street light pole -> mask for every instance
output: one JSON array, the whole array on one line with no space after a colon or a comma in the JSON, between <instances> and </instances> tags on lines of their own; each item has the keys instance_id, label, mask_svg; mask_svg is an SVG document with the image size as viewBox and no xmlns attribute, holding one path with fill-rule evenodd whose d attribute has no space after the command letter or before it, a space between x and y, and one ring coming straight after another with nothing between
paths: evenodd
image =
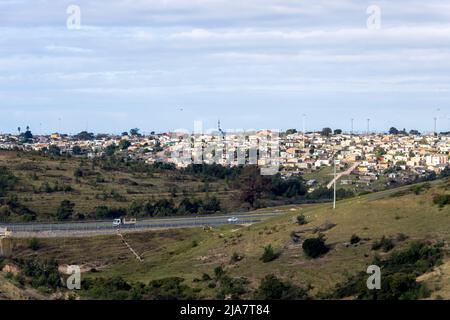
<instances>
[{"instance_id":1,"label":"street light pole","mask_svg":"<svg viewBox=\"0 0 450 320\"><path fill-rule=\"evenodd\" d=\"M334 193L333 206L333 210L337 209L336 208L336 160L334 160Z\"/></svg>"}]
</instances>

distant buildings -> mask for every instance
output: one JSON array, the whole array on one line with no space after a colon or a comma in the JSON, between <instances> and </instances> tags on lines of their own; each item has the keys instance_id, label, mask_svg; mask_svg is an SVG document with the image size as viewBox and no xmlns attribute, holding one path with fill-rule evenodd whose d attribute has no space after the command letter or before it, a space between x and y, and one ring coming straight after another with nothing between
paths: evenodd
<instances>
[{"instance_id":1,"label":"distant buildings","mask_svg":"<svg viewBox=\"0 0 450 320\"><path fill-rule=\"evenodd\" d=\"M349 166L356 162L360 163L352 173L358 177L358 183L371 184L382 176L391 179L400 179L404 181L433 172L437 174L450 165L449 157L450 149L450 136L440 135L421 136L417 135L357 135L343 134L323 136L319 133L304 134L300 133L278 134L267 130L243 133L226 133L222 131L209 134L170 133L145 136L138 135L128 136L100 135L91 140L80 140L73 136L54 134L47 136L35 136L31 142L24 143L15 135L6 134L0 135L0 149L47 150L53 145L57 146L62 154L72 154L75 146L82 156L95 157L101 156L108 152L120 152L134 159L140 159L148 163L161 162L173 163L177 167L182 168L194 163L218 164L229 166L256 164L260 166L277 166L282 176L287 177L305 174L331 165L333 157L341 160L342 166ZM126 139L128 148L122 151L117 147ZM340 181L342 185L352 185L354 181L348 179Z\"/></svg>"}]
</instances>

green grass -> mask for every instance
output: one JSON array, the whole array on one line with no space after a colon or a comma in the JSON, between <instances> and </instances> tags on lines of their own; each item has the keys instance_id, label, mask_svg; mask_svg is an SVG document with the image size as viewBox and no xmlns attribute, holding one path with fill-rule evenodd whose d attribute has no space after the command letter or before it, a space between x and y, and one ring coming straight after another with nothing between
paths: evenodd
<instances>
[{"instance_id":1,"label":"green grass","mask_svg":"<svg viewBox=\"0 0 450 320\"><path fill-rule=\"evenodd\" d=\"M190 229L168 230L126 235L127 240L144 259L143 263L138 262L119 240L118 236L106 236L90 238L66 239L55 242L51 239L43 239L40 249L35 252L30 250L22 240L15 240L15 256L23 256L56 257L61 264L78 264L95 266L103 271L96 273L86 272L84 277L110 276L119 275L128 280L138 280L146 283L151 280L174 276L184 277L191 286L194 278L201 278L203 273L211 274L215 267L222 265L230 275L247 277L254 288L265 275L271 273L300 285L310 284L313 288L310 292L315 296L328 292L339 282L343 281L347 275L365 271L376 254L382 256L390 253L371 250L372 243L384 236L395 239L400 233L409 237L404 241L398 241L393 251L403 248L413 241L418 240L450 242L450 207L439 208L433 204L433 195L437 193L448 193L450 189L448 180L435 182L431 188L418 195L411 193L396 197L389 196L398 190L362 196L337 202L337 210L332 210L330 204L279 207L272 210L283 210L284 214L261 223L250 226L226 226L208 231L200 229ZM291 238L291 232L301 232L301 239L318 236L312 230L326 223L331 222L337 225L324 233L327 244L331 246L330 252L317 259L311 259L305 256L301 248L301 244L295 244ZM270 244L277 251L281 253L278 259L264 264L260 259L264 247ZM301 226L297 225L296 218L300 213L304 214L309 223ZM356 245L349 245L352 234L361 237L361 242ZM235 252L244 257L240 262L231 262L231 257ZM201 292L207 296L212 291L204 287ZM197 246L192 245L193 240L197 242Z\"/></svg>"},{"instance_id":2,"label":"green grass","mask_svg":"<svg viewBox=\"0 0 450 320\"><path fill-rule=\"evenodd\" d=\"M321 186L326 186L333 178L334 167L330 166L324 166L319 169L315 171L305 173L303 177L307 180L313 179L317 180L318 184L323 185Z\"/></svg>"}]
</instances>

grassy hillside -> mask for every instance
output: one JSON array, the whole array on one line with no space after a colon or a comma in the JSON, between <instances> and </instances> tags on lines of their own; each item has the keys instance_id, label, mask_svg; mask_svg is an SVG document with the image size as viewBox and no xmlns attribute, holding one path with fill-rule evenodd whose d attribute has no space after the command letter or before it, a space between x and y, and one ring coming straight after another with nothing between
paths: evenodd
<instances>
[{"instance_id":1,"label":"grassy hillside","mask_svg":"<svg viewBox=\"0 0 450 320\"><path fill-rule=\"evenodd\" d=\"M321 201L331 196L330 191L308 194L302 178L282 179L280 175L262 176L257 166L224 167L219 165L191 165L184 169L177 169L172 165L164 163L147 164L142 161L131 159L124 155L90 159L65 156L51 156L38 153L30 153L7 151L0 151L0 221L64 220L111 219L126 215L142 218L179 215L240 211L303 201Z\"/></svg>"},{"instance_id":2,"label":"grassy hillside","mask_svg":"<svg viewBox=\"0 0 450 320\"><path fill-rule=\"evenodd\" d=\"M195 289L202 298L215 297L217 292L207 281L199 281L205 273L213 277L213 269L221 265L229 277L244 277L248 279L248 288L256 288L263 277L269 274L274 274L281 279L289 280L296 285L310 288L309 295L317 298L333 292L336 284L344 282L348 276L364 272L376 256L386 259L393 252L402 251L415 241L443 242L443 254L447 254L450 237L450 205L438 206L435 202L436 195L450 194L449 179L428 184L392 190L378 194L371 194L338 202L337 210L332 210L329 204L278 207L272 210L283 210L285 214L262 223L249 226L226 226L212 230L194 229L167 230L125 235L126 239L143 258L144 262L139 262L125 246L118 236L53 240L42 239L36 252L30 249L27 240L12 239L13 255L22 258L39 257L39 259L54 258L61 264L77 264L85 266L84 279L89 278L122 276L125 280L145 282L170 277L183 277L187 285ZM433 291L431 298L441 297L450 299L450 271L448 259L444 258L444 263L433 271L421 275L419 280L425 283ZM308 258L302 250L302 241L308 238L316 238L319 233L323 234L331 251L316 259ZM264 247L272 245L279 257L273 261L265 263L260 260ZM395 247L391 250L372 249L374 243L384 237ZM308 223L300 226L295 219L302 213ZM357 235L361 240L358 244L350 244L351 235ZM300 238L299 242L293 241L293 232Z\"/></svg>"},{"instance_id":3,"label":"grassy hillside","mask_svg":"<svg viewBox=\"0 0 450 320\"><path fill-rule=\"evenodd\" d=\"M7 170L17 178L7 196L14 197L19 204L35 212L38 220L54 220L59 204L66 199L75 203L75 212L88 216L96 207L105 206L112 208L127 208L134 200L143 201L156 201L160 199L172 198L176 203L185 197L196 199L202 199L215 196L220 200L224 211L237 207L236 200L237 190L231 190L223 180L206 181L200 177L192 175L183 175L176 171L166 170L158 170L148 171L130 168L125 165L120 168L108 168L108 162L95 163L87 159L62 157L58 158L45 157L35 154L7 151L0 151L0 170ZM0 204L0 220L6 220L19 221L23 220L23 215L11 213L12 209Z\"/></svg>"}]
</instances>

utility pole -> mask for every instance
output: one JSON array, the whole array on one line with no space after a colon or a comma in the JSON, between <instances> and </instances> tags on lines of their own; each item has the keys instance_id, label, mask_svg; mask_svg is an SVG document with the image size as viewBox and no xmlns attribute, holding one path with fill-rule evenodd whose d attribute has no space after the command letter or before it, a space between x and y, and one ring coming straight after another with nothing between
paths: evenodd
<instances>
[{"instance_id":1,"label":"utility pole","mask_svg":"<svg viewBox=\"0 0 450 320\"><path fill-rule=\"evenodd\" d=\"M368 117L367 122L367 135L371 134L370 133L370 120Z\"/></svg>"},{"instance_id":2,"label":"utility pole","mask_svg":"<svg viewBox=\"0 0 450 320\"><path fill-rule=\"evenodd\" d=\"M333 206L333 210L337 209L336 208L336 161L334 161L334 191Z\"/></svg>"},{"instance_id":3,"label":"utility pole","mask_svg":"<svg viewBox=\"0 0 450 320\"><path fill-rule=\"evenodd\" d=\"M306 133L306 114L302 114L302 125L303 135L307 134Z\"/></svg>"},{"instance_id":4,"label":"utility pole","mask_svg":"<svg viewBox=\"0 0 450 320\"><path fill-rule=\"evenodd\" d=\"M434 135L437 135L437 117L432 118L434 119Z\"/></svg>"},{"instance_id":5,"label":"utility pole","mask_svg":"<svg viewBox=\"0 0 450 320\"><path fill-rule=\"evenodd\" d=\"M351 135L353 135L354 127L354 120L355 119L351 118Z\"/></svg>"}]
</instances>

